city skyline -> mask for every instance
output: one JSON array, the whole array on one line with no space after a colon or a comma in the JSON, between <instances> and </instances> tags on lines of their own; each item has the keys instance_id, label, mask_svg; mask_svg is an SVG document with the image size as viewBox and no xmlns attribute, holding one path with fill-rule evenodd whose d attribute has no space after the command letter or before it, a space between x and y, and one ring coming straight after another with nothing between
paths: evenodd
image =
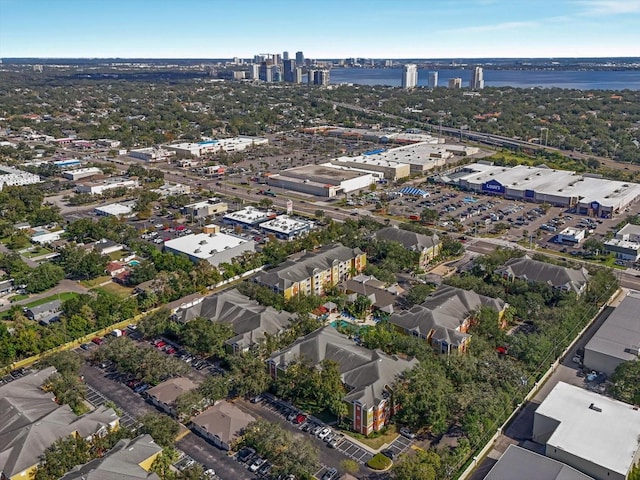
<instances>
[{"instance_id":1,"label":"city skyline","mask_svg":"<svg viewBox=\"0 0 640 480\"><path fill-rule=\"evenodd\" d=\"M342 2L325 0L321 9L310 11L292 0L266 2L251 0L209 2L202 0L156 0L152 10L146 0L119 0L87 2L83 0L0 0L0 57L99 58L106 57L139 58L250 58L261 52L303 51L308 58L520 58L543 57L613 57L640 56L640 0L570 0L533 2L522 0L467 0L422 2L415 0L392 2L379 0Z\"/></svg>"}]
</instances>

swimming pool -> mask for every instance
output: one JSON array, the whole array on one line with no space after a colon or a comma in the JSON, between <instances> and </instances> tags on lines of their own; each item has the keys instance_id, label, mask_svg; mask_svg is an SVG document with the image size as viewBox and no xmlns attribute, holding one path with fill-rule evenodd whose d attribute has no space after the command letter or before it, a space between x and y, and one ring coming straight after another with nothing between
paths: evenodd
<instances>
[{"instance_id":1,"label":"swimming pool","mask_svg":"<svg viewBox=\"0 0 640 480\"><path fill-rule=\"evenodd\" d=\"M131 260L129 263L130 266L136 266L140 264L140 262L136 260Z\"/></svg>"}]
</instances>

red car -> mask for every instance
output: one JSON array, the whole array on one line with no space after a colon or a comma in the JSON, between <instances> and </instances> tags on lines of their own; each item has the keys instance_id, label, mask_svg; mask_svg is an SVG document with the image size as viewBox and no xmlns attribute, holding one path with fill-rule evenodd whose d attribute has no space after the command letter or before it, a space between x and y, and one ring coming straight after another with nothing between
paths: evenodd
<instances>
[{"instance_id":1,"label":"red car","mask_svg":"<svg viewBox=\"0 0 640 480\"><path fill-rule=\"evenodd\" d=\"M176 352L176 350L172 347L170 347L165 349L165 353L170 354L175 354Z\"/></svg>"},{"instance_id":2,"label":"red car","mask_svg":"<svg viewBox=\"0 0 640 480\"><path fill-rule=\"evenodd\" d=\"M96 337L91 340L92 342L93 343L97 345L102 345L104 343L104 339L103 339L99 337Z\"/></svg>"},{"instance_id":3,"label":"red car","mask_svg":"<svg viewBox=\"0 0 640 480\"><path fill-rule=\"evenodd\" d=\"M307 418L306 415L302 414L298 414L293 421L294 424L300 424L304 422Z\"/></svg>"},{"instance_id":4,"label":"red car","mask_svg":"<svg viewBox=\"0 0 640 480\"><path fill-rule=\"evenodd\" d=\"M160 341L155 344L155 347L159 349L165 346L166 344L166 342L162 341Z\"/></svg>"}]
</instances>

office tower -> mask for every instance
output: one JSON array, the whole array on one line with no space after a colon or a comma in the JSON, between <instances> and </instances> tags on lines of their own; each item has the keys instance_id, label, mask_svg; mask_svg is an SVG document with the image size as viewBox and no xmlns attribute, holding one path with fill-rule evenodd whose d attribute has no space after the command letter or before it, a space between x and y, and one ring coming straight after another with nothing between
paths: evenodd
<instances>
[{"instance_id":1,"label":"office tower","mask_svg":"<svg viewBox=\"0 0 640 480\"><path fill-rule=\"evenodd\" d=\"M438 72L436 71L432 71L428 73L428 87L429 89L433 89L437 88L438 84Z\"/></svg>"},{"instance_id":2,"label":"office tower","mask_svg":"<svg viewBox=\"0 0 640 480\"><path fill-rule=\"evenodd\" d=\"M297 51L295 57L296 65L301 66L304 64L304 55L302 51Z\"/></svg>"},{"instance_id":3,"label":"office tower","mask_svg":"<svg viewBox=\"0 0 640 480\"><path fill-rule=\"evenodd\" d=\"M484 88L483 70L482 67L475 67L472 73L470 84L470 88L473 90L480 90Z\"/></svg>"},{"instance_id":4,"label":"office tower","mask_svg":"<svg viewBox=\"0 0 640 480\"><path fill-rule=\"evenodd\" d=\"M282 81L282 74L279 66L277 65L273 65L269 68L271 75L271 79L270 81L274 82L278 82Z\"/></svg>"},{"instance_id":5,"label":"office tower","mask_svg":"<svg viewBox=\"0 0 640 480\"><path fill-rule=\"evenodd\" d=\"M259 64L267 59L265 57L264 55L261 55L257 54L259 55L254 55L253 62L253 63L258 64Z\"/></svg>"},{"instance_id":6,"label":"office tower","mask_svg":"<svg viewBox=\"0 0 640 480\"><path fill-rule=\"evenodd\" d=\"M448 88L462 88L462 78L457 77L455 78L450 78L448 81Z\"/></svg>"},{"instance_id":7,"label":"office tower","mask_svg":"<svg viewBox=\"0 0 640 480\"><path fill-rule=\"evenodd\" d=\"M284 51L282 55L283 62L284 61L290 60L289 59L289 53L288 51Z\"/></svg>"},{"instance_id":8,"label":"office tower","mask_svg":"<svg viewBox=\"0 0 640 480\"><path fill-rule=\"evenodd\" d=\"M294 77L293 82L297 84L303 83L302 82L302 67L296 67L294 70Z\"/></svg>"},{"instance_id":9,"label":"office tower","mask_svg":"<svg viewBox=\"0 0 640 480\"><path fill-rule=\"evenodd\" d=\"M250 64L249 69L249 78L254 80L258 80L260 77L260 65L256 64Z\"/></svg>"},{"instance_id":10,"label":"office tower","mask_svg":"<svg viewBox=\"0 0 640 480\"><path fill-rule=\"evenodd\" d=\"M389 68L393 66L393 60L385 60L385 67Z\"/></svg>"},{"instance_id":11,"label":"office tower","mask_svg":"<svg viewBox=\"0 0 640 480\"><path fill-rule=\"evenodd\" d=\"M281 64L282 60L282 58L280 54L275 54L273 63L277 65Z\"/></svg>"},{"instance_id":12,"label":"office tower","mask_svg":"<svg viewBox=\"0 0 640 480\"><path fill-rule=\"evenodd\" d=\"M272 71L268 62L264 61L260 64L259 77L259 79L265 82L271 82L272 80Z\"/></svg>"},{"instance_id":13,"label":"office tower","mask_svg":"<svg viewBox=\"0 0 640 480\"><path fill-rule=\"evenodd\" d=\"M412 89L416 87L418 79L417 65L413 64L407 64L403 67L402 84L402 89Z\"/></svg>"},{"instance_id":14,"label":"office tower","mask_svg":"<svg viewBox=\"0 0 640 480\"><path fill-rule=\"evenodd\" d=\"M316 70L309 69L308 72L307 84L313 84L315 79Z\"/></svg>"},{"instance_id":15,"label":"office tower","mask_svg":"<svg viewBox=\"0 0 640 480\"><path fill-rule=\"evenodd\" d=\"M287 59L283 61L283 78L285 82L294 82L295 61L292 59Z\"/></svg>"}]
</instances>

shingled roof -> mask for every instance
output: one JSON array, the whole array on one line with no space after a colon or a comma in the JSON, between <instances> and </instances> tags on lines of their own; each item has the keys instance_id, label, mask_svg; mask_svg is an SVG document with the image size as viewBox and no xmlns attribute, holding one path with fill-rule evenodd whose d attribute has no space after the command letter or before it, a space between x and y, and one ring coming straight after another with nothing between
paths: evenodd
<instances>
[{"instance_id":1,"label":"shingled roof","mask_svg":"<svg viewBox=\"0 0 640 480\"><path fill-rule=\"evenodd\" d=\"M257 279L258 283L274 288L276 287L283 291L292 285L313 276L318 271L325 271L335 264L349 260L363 253L360 249L356 248L352 249L339 244L333 244L324 246L318 250L313 252L308 252L300 258L293 260L287 260L279 266L260 275Z\"/></svg>"},{"instance_id":2,"label":"shingled roof","mask_svg":"<svg viewBox=\"0 0 640 480\"><path fill-rule=\"evenodd\" d=\"M347 402L357 401L370 407L379 403L387 395L387 390L403 372L414 367L419 363L416 359L407 360L385 354L380 350L372 350L357 345L351 340L331 326L327 326L314 331L306 336L299 339L290 346L272 355L269 360L280 368L284 368L292 362L298 359L306 361L313 365L318 365L325 360L335 361L338 365L342 381L350 390L345 397Z\"/></svg>"},{"instance_id":3,"label":"shingled roof","mask_svg":"<svg viewBox=\"0 0 640 480\"><path fill-rule=\"evenodd\" d=\"M374 235L374 239L397 242L401 244L406 248L415 251L421 251L424 249L432 248L441 243L440 238L435 234L430 236L394 227L389 227L379 230Z\"/></svg>"},{"instance_id":4,"label":"shingled roof","mask_svg":"<svg viewBox=\"0 0 640 480\"><path fill-rule=\"evenodd\" d=\"M242 294L235 289L230 289L205 298L200 302L187 308L178 310L175 315L178 322L187 322L198 317L203 317L216 322L229 324L236 335L227 341L227 344L236 344L244 347L248 347L264 338L266 334L275 335L289 326L293 315L287 312L282 312L270 307L266 307Z\"/></svg>"},{"instance_id":5,"label":"shingled roof","mask_svg":"<svg viewBox=\"0 0 640 480\"><path fill-rule=\"evenodd\" d=\"M511 259L495 271L499 274L538 283L545 283L555 288L560 288L578 293L582 291L588 282L589 278L588 272L585 268L573 269L535 260L525 255L524 257Z\"/></svg>"}]
</instances>

